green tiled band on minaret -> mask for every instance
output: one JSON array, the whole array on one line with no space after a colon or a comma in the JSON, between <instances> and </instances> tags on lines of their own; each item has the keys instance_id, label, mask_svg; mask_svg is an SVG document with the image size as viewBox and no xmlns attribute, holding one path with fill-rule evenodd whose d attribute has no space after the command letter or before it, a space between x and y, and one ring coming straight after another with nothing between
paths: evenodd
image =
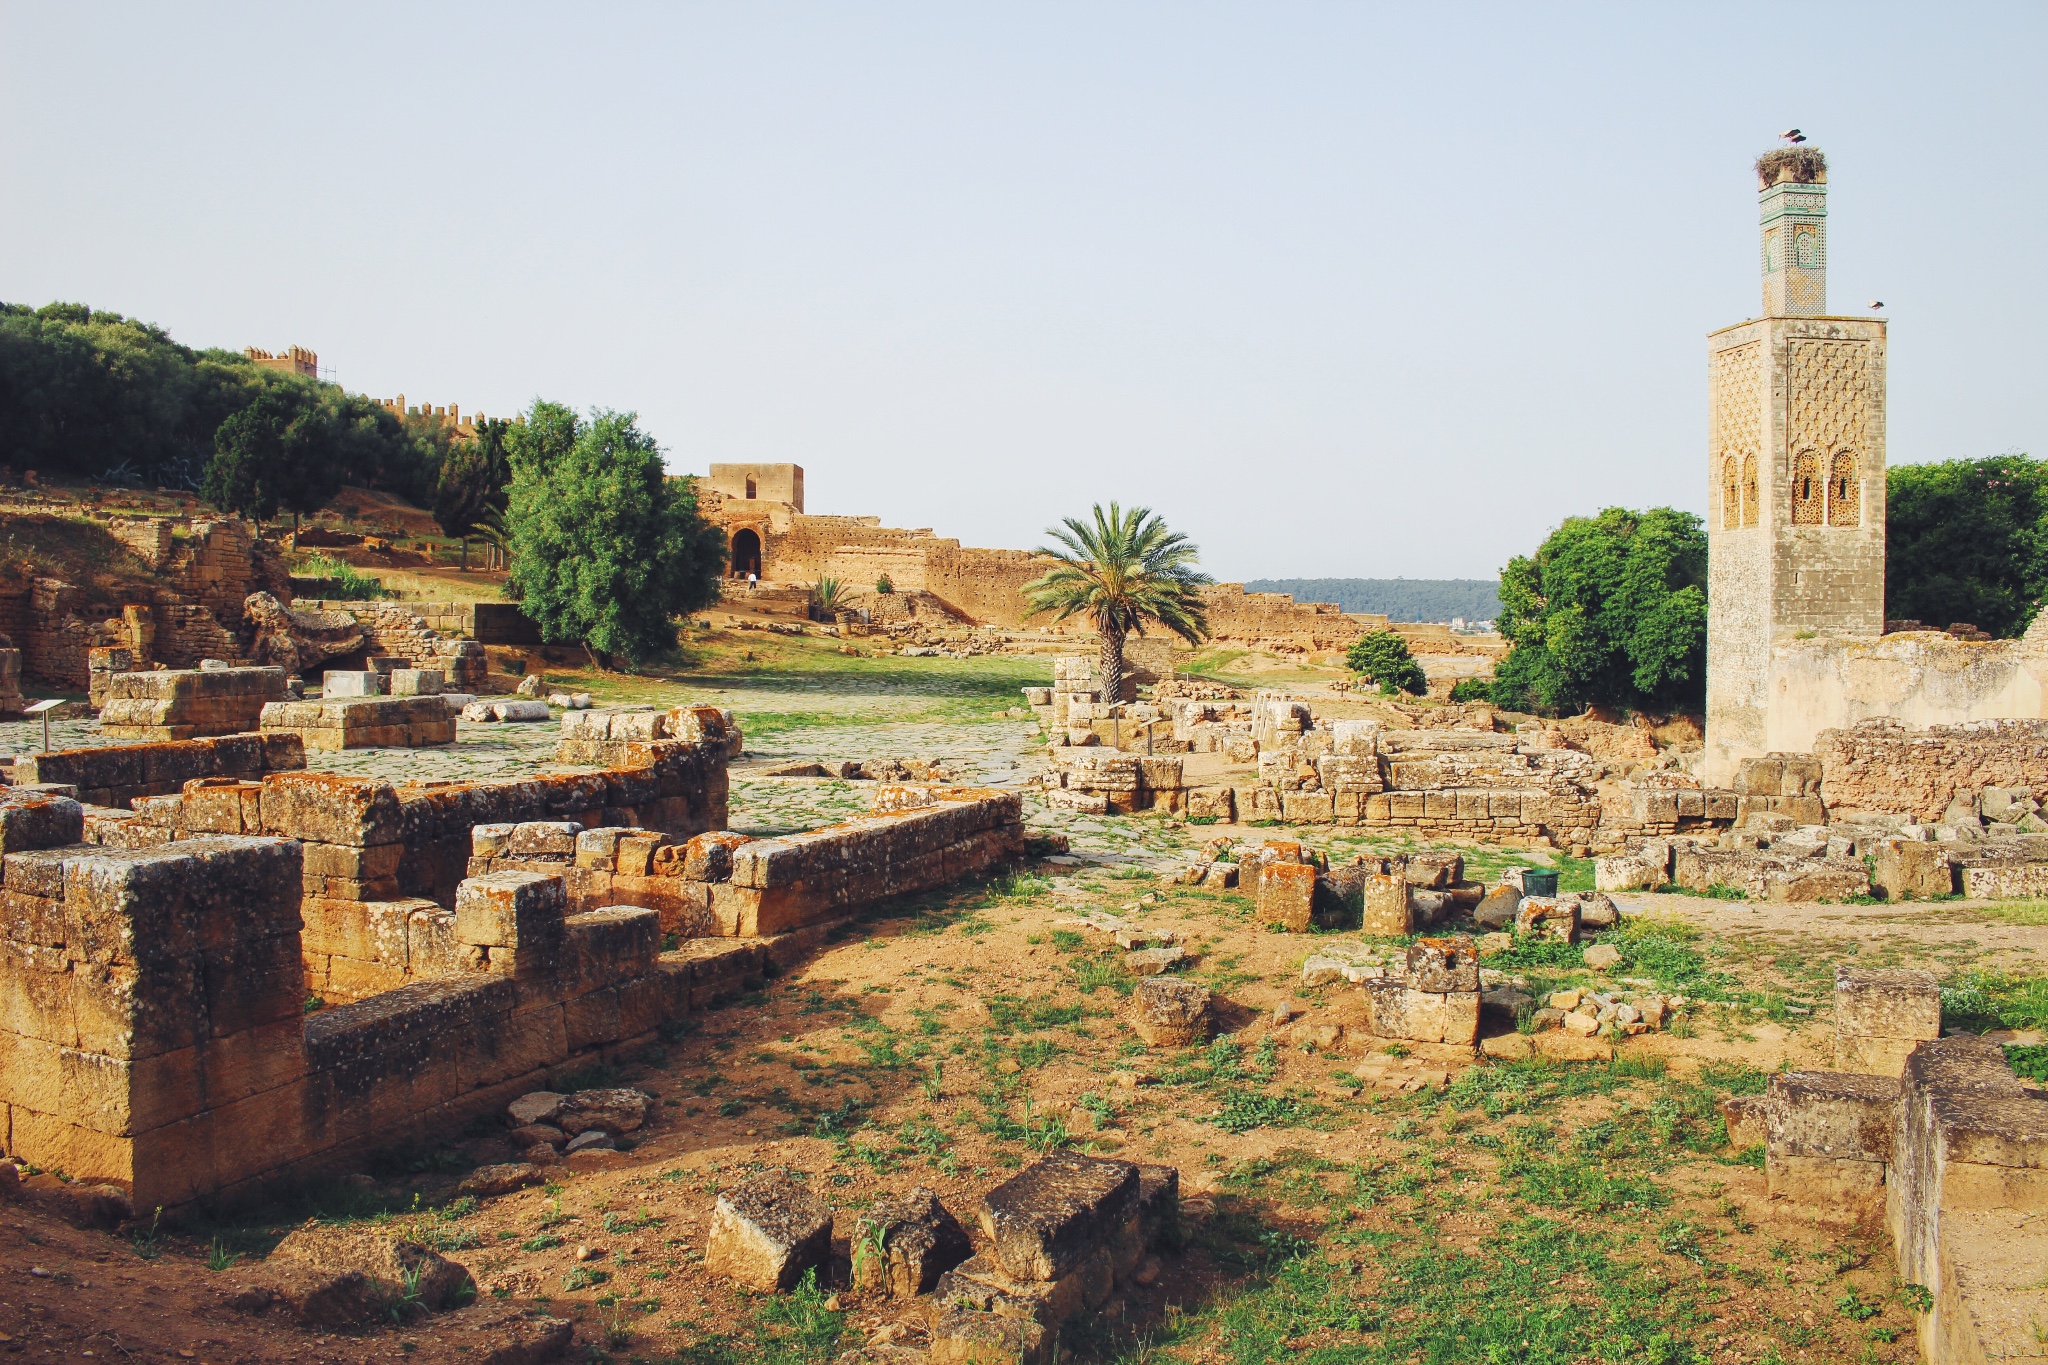
<instances>
[{"instance_id":1,"label":"green tiled band on minaret","mask_svg":"<svg viewBox=\"0 0 2048 1365\"><path fill-rule=\"evenodd\" d=\"M1826 270L1826 163L1819 149L1801 146L1770 151L1758 160L1764 317L1821 316L1827 313Z\"/></svg>"}]
</instances>

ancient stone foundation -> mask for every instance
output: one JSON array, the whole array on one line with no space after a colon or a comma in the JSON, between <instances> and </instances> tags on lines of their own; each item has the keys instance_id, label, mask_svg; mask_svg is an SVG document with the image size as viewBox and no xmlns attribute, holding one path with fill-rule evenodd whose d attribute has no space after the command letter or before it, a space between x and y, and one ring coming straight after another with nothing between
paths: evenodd
<instances>
[{"instance_id":1,"label":"ancient stone foundation","mask_svg":"<svg viewBox=\"0 0 2048 1365\"><path fill-rule=\"evenodd\" d=\"M2038 1323L2048 1320L2048 1294L2038 1270L2048 1251L2048 1232L2038 1227L2038 1210L2048 1195L2048 1094L2014 1076L1999 1044L1969 1035L1939 1037L1939 996L1926 972L1838 972L1836 998L1838 1062L1883 1067L1881 1071L1794 1072L1776 1076L1762 1101L1736 1101L1730 1116L1731 1139L1765 1144L1767 1187L1790 1213L1822 1222L1883 1224L1892 1235L1901 1281L1930 1290L1930 1302L1919 1318L1921 1356L1932 1364L2042 1358Z\"/></svg>"},{"instance_id":2,"label":"ancient stone foundation","mask_svg":"<svg viewBox=\"0 0 2048 1365\"><path fill-rule=\"evenodd\" d=\"M130 817L127 809L136 799L179 794L188 783L206 779L228 779L255 782L272 772L302 771L305 767L304 747L295 735L240 734L214 738L54 751L20 756L15 763L15 781L18 786L54 785L74 788L76 798L88 807L115 808L102 813L117 822Z\"/></svg>"},{"instance_id":3,"label":"ancient stone foundation","mask_svg":"<svg viewBox=\"0 0 2048 1365\"><path fill-rule=\"evenodd\" d=\"M296 734L308 750L325 751L380 747L422 747L456 742L456 713L437 695L363 696L317 701L276 701L262 707L260 723L262 732Z\"/></svg>"},{"instance_id":4,"label":"ancient stone foundation","mask_svg":"<svg viewBox=\"0 0 2048 1365\"><path fill-rule=\"evenodd\" d=\"M284 699L286 679L283 669L226 667L185 670L130 671L106 676L107 699L101 713L102 732L110 739L171 741L254 731L267 704Z\"/></svg>"},{"instance_id":5,"label":"ancient stone foundation","mask_svg":"<svg viewBox=\"0 0 2048 1365\"><path fill-rule=\"evenodd\" d=\"M991 867L1022 849L1022 827L1014 795L882 787L874 815L783 840L666 840L724 820L723 740L641 745L638 768L509 783L410 788L303 773L197 782L98 832L156 839L140 848L85 843L86 810L71 798L16 789L0 809L5 848L0 948L0 1114L7 1153L85 1181L121 1184L137 1209L240 1194L441 1130L538 1088L547 1071L572 1057L648 1038L660 1024L785 966L824 927L883 897L930 888ZM665 930L666 909L617 903L580 908L608 890L710 907L719 885L721 912ZM305 1015L309 978L342 995L353 984L375 992ZM674 830L621 828L637 806L667 817ZM519 857L557 860L566 837L569 863L516 869ZM474 848L493 866L467 877ZM491 819L517 813L558 817L550 822Z\"/></svg>"}]
</instances>

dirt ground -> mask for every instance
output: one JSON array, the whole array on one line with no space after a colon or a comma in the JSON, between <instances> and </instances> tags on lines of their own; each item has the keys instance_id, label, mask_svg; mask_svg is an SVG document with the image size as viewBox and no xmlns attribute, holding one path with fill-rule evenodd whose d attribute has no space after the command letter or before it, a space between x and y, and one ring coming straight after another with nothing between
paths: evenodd
<instances>
[{"instance_id":1,"label":"dirt ground","mask_svg":"<svg viewBox=\"0 0 2048 1365\"><path fill-rule=\"evenodd\" d=\"M2040 982L2048 908L1968 905L1764 905L1676 896L1623 896L1622 965L1603 979L1573 950L1489 959L1533 993L1625 977L1689 999L1670 1030L1622 1042L1612 1063L1491 1062L1317 1030L1354 1018L1356 989L1299 986L1302 960L1356 934L1280 935L1255 922L1248 896L1181 887L1168 878L1211 838L1303 837L1335 858L1405 846L1342 829L1268 830L1053 812L1026 795L1030 831L1067 838L1072 853L879 910L785 976L686 1022L660 1045L554 1078L556 1088L630 1083L657 1097L657 1116L615 1166L480 1202L455 1197L463 1173L507 1153L489 1123L424 1150L390 1150L352 1175L269 1205L90 1233L64 1225L33 1202L0 1203L0 1352L36 1359L259 1361L490 1360L496 1313L554 1313L578 1324L570 1358L701 1365L887 1358L877 1334L919 1345L922 1306L861 1298L834 1281L777 1299L739 1293L700 1270L709 1212L719 1190L750 1171L797 1170L838 1207L841 1257L856 1213L880 1193L927 1185L971 1228L979 1195L1040 1154L1063 1146L1174 1165L1182 1172L1186 1238L1116 1310L1070 1329L1074 1359L1133 1362L1768 1362L1912 1359L1912 1316L1881 1234L1809 1223L1764 1197L1759 1153L1731 1150L1715 1101L1760 1090L1773 1069L1826 1064L1835 965L1924 965L1985 999L2019 999ZM958 763L969 779L1025 788L1046 763L1015 691L1050 674L1046 660L849 658L816 641L742 632L705 638L670 674L554 673L608 701L710 701L739 711L750 757L733 779L733 826L761 833L809 827L862 807L863 783L758 777L745 769L784 759L918 757ZM467 1264L482 1290L474 1307L357 1336L319 1335L227 1307L256 1260L305 1217L381 1220ZM1188 1050L1147 1050L1125 1023L1133 980L1107 938L1072 921L1103 909L1177 936L1220 1001L1218 1039ZM466 728L447 763L533 765L550 727ZM1589 884L1590 865L1543 851L1470 847L1467 876L1491 882L1510 865L1557 865L1568 889ZM342 755L366 769L425 759ZM1429 1082L1411 1091L1380 1089L1374 1075Z\"/></svg>"},{"instance_id":2,"label":"dirt ground","mask_svg":"<svg viewBox=\"0 0 2048 1365\"><path fill-rule=\"evenodd\" d=\"M2002 922L1969 907L1750 906L1680 897L1629 898L1637 925L1663 923L1726 975L1727 1002L1695 1008L1679 1030L1624 1042L1614 1065L1451 1063L1448 1088L1387 1094L1343 1080L1379 1043L1310 1051L1273 1020L1276 1004L1306 1009L1306 1022L1344 1017L1347 989L1299 990L1299 963L1320 941L1254 926L1246 897L1171 886L1135 862L1084 856L894 908L661 1047L559 1084L630 1083L658 1097L659 1114L616 1168L473 1204L450 1199L463 1168L506 1155L487 1132L391 1159L295 1205L168 1229L81 1233L17 1202L1 1211L9 1291L0 1305L0 1349L53 1358L348 1361L475 1358L457 1313L357 1338L315 1336L226 1308L240 1268L306 1214L387 1219L470 1266L488 1306L568 1315L587 1356L693 1362L829 1359L893 1324L914 1345L922 1309L838 1292L778 1303L737 1292L698 1271L712 1201L723 1184L769 1166L804 1172L841 1210L841 1243L857 1210L882 1192L926 1184L970 1224L978 1196L1041 1151L1063 1146L1178 1166L1188 1207L1189 1247L1074 1346L1084 1359L1647 1359L1738 1361L1911 1358L1910 1326L1881 1236L1807 1224L1765 1199L1755 1155L1729 1151L1711 1101L1780 1067L1824 1064L1831 964L1843 960L2022 965L2048 943L2048 928ZM1191 974L1226 1000L1217 1044L1164 1054L1137 1044L1122 1020L1130 984L1115 949L1073 917L1103 907L1179 935L1199 956ZM1442 1354L1486 1346L1506 1330L1537 1331L1522 1356ZM1587 978L1566 966L1538 985Z\"/></svg>"}]
</instances>

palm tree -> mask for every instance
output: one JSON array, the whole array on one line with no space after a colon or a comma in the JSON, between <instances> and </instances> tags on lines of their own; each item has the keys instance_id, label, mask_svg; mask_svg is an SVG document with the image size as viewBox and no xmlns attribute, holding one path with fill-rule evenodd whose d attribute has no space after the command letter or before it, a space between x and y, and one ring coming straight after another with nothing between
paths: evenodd
<instances>
[{"instance_id":1,"label":"palm tree","mask_svg":"<svg viewBox=\"0 0 2048 1365\"><path fill-rule=\"evenodd\" d=\"M1064 548L1041 548L1036 552L1057 561L1057 565L1022 588L1033 614L1049 612L1057 622L1085 612L1094 620L1099 636L1103 699L1120 701L1124 672L1123 645L1130 634L1144 635L1147 623L1156 623L1198 645L1209 629L1198 589L1214 580L1196 570L1197 548L1181 533L1174 533L1147 507L1124 511L1113 501L1106 510L1095 505L1092 526L1072 517L1046 532Z\"/></svg>"}]
</instances>

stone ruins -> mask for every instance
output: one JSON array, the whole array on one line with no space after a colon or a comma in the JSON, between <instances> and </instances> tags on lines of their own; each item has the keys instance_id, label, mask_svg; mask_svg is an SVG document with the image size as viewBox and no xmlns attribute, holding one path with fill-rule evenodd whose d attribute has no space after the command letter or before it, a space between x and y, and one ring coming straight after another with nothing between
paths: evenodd
<instances>
[{"instance_id":1,"label":"stone ruins","mask_svg":"<svg viewBox=\"0 0 2048 1365\"><path fill-rule=\"evenodd\" d=\"M570 759L603 758L604 768L519 781L400 786L305 771L301 737L279 730L24 757L0 807L6 917L0 952L0 1000L6 1001L0 1091L10 1155L122 1190L136 1208L242 1195L344 1163L364 1150L498 1109L564 1061L649 1039L661 1025L783 967L862 906L992 869L1022 852L1021 811L1015 794L954 788L877 787L872 815L781 839L726 834L727 762L735 738L719 711L701 707L650 720L645 712L607 716L607 739L587 739L597 713L581 713ZM342 1002L306 1016L307 994Z\"/></svg>"},{"instance_id":2,"label":"stone ruins","mask_svg":"<svg viewBox=\"0 0 2048 1365\"><path fill-rule=\"evenodd\" d=\"M1999 1044L1967 1034L1943 1037L1940 996L1933 974L1920 971L1858 971L1842 968L1835 983L1835 1069L1777 1074L1762 1097L1724 1101L1732 1144L1765 1148L1767 1187L1799 1214L1821 1223L1878 1225L1890 1234L1901 1280L1932 1292L1919 1328L1922 1358L1936 1362L2039 1358L2039 1323L2048 1307L2037 1266L2048 1249L2034 1209L2048 1162L2048 1093L2015 1077Z\"/></svg>"},{"instance_id":3,"label":"stone ruins","mask_svg":"<svg viewBox=\"0 0 2048 1365\"><path fill-rule=\"evenodd\" d=\"M984 625L1015 629L1045 624L1027 616L1019 589L1044 571L1045 562L1028 551L971 548L923 529L884 528L876 516L820 516L804 511L804 470L795 464L713 464L698 484L699 508L726 533L730 559L728 601L801 613L809 601L811 585L828 576L860 594L858 605L879 623L921 619L951 625ZM1336 605L1297 603L1289 594L1247 593L1240 584L1218 584L1203 590L1204 605L1214 639L1249 643L1288 654L1342 650L1364 633L1392 628L1410 637L1415 652L1456 653L1473 649L1441 626L1392 623L1383 615L1343 613ZM1148 676L1170 673L1172 648L1164 639L1133 639L1133 663ZM878 594L872 587L886 577L894 591ZM1072 632L1083 627L1070 623L1053 629Z\"/></svg>"}]
</instances>

